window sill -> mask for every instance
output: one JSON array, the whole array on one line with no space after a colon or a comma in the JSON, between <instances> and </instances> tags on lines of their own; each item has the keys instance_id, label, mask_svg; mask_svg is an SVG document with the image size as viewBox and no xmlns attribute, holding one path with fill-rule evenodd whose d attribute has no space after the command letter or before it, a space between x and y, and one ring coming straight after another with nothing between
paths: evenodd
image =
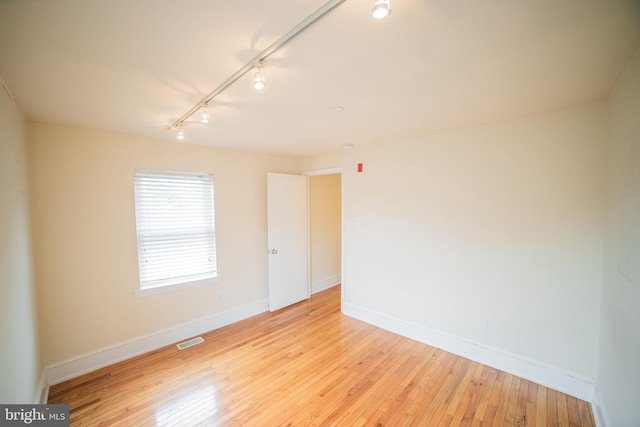
<instances>
[{"instance_id":1,"label":"window sill","mask_svg":"<svg viewBox=\"0 0 640 427\"><path fill-rule=\"evenodd\" d=\"M136 297L141 297L156 294L170 292L182 289L200 286L204 286L218 283L222 281L223 277L222 274L218 276L201 280L189 282L175 284L160 286L152 288L138 289L133 292Z\"/></svg>"}]
</instances>

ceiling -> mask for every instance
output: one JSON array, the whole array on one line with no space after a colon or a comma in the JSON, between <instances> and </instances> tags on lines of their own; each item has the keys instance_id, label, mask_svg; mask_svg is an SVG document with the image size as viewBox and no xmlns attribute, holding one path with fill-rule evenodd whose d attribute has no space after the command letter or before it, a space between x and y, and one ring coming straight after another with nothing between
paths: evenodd
<instances>
[{"instance_id":1,"label":"ceiling","mask_svg":"<svg viewBox=\"0 0 640 427\"><path fill-rule=\"evenodd\" d=\"M211 101L211 124L200 124L195 116L185 122L185 143L299 156L311 156L341 150L344 143L359 146L411 139L423 135L505 121L604 100L640 47L640 0L392 0L392 14L381 21L371 17L372 0L349 0L267 60L265 67L267 86L259 92L252 88L250 72ZM18 105L32 121L178 141L166 127L280 37L326 3L322 0L0 0L0 72Z\"/></svg>"}]
</instances>

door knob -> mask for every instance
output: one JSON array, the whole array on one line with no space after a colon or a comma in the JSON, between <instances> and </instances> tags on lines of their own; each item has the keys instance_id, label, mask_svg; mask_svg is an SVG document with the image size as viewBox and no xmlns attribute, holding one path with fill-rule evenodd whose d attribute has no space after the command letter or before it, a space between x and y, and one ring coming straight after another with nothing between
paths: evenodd
<instances>
[{"instance_id":1,"label":"door knob","mask_svg":"<svg viewBox=\"0 0 640 427\"><path fill-rule=\"evenodd\" d=\"M270 253L272 254L276 254L279 252L275 249L271 249Z\"/></svg>"}]
</instances>

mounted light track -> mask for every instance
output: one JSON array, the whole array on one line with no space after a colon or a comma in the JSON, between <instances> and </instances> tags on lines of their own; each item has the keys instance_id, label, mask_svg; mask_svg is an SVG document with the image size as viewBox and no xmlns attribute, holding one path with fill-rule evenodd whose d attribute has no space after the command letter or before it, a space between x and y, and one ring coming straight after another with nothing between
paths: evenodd
<instances>
[{"instance_id":1,"label":"mounted light track","mask_svg":"<svg viewBox=\"0 0 640 427\"><path fill-rule=\"evenodd\" d=\"M279 50L329 14L342 4L347 0L331 0L326 3L293 28L279 39L264 50L233 74L226 80L180 117L167 125L167 129L174 130L178 129L182 130L182 126L184 122L226 89L254 68L259 67L262 63ZM184 139L184 132L182 136Z\"/></svg>"}]
</instances>

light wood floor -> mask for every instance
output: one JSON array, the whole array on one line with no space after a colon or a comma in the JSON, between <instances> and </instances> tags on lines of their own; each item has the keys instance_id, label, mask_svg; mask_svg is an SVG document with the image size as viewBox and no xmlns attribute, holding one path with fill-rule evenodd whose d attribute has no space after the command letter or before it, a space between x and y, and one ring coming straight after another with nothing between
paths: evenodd
<instances>
[{"instance_id":1,"label":"light wood floor","mask_svg":"<svg viewBox=\"0 0 640 427\"><path fill-rule=\"evenodd\" d=\"M309 300L273 313L265 313L204 335L206 342L179 352L173 345L50 387L49 403L70 403L71 426L206 426L210 425L285 426L333 425L338 426L595 426L588 403L514 376L371 326L340 314L340 287L335 287L315 295Z\"/></svg>"}]
</instances>

